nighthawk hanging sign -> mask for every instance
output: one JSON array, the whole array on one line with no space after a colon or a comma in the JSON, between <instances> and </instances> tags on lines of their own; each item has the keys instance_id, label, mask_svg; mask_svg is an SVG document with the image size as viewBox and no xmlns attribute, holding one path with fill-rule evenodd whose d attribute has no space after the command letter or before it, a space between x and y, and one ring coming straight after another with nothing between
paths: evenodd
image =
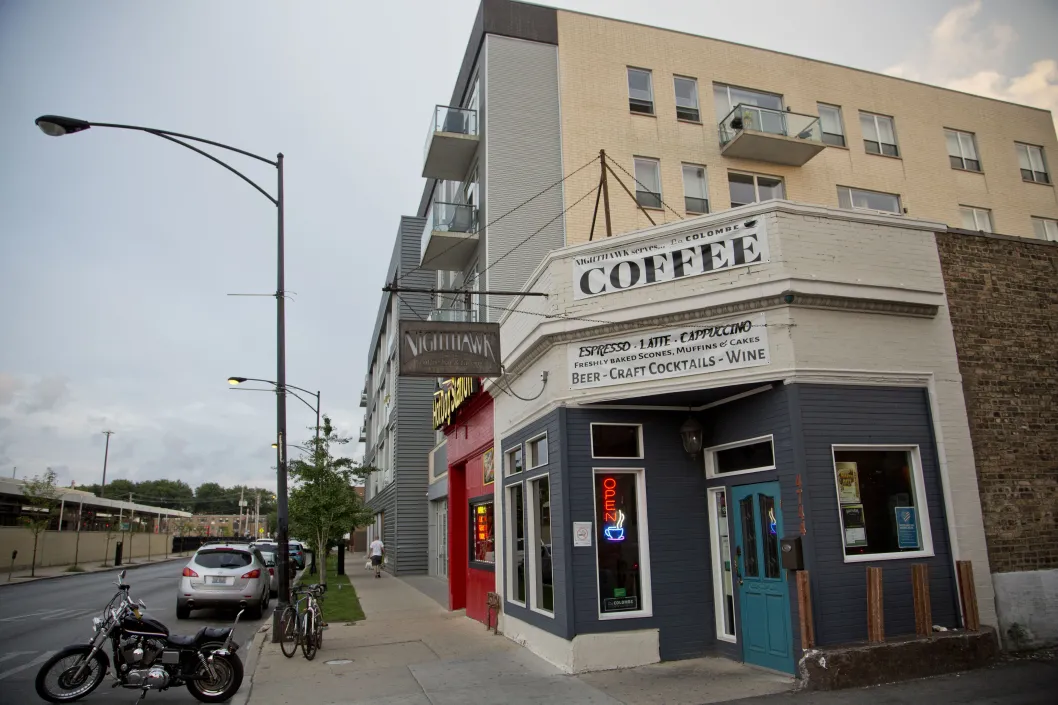
<instances>
[{"instance_id":1,"label":"nighthawk hanging sign","mask_svg":"<svg viewBox=\"0 0 1058 705\"><path fill-rule=\"evenodd\" d=\"M400 375L426 377L497 377L501 375L499 323L468 323L402 320L400 324Z\"/></svg>"}]
</instances>

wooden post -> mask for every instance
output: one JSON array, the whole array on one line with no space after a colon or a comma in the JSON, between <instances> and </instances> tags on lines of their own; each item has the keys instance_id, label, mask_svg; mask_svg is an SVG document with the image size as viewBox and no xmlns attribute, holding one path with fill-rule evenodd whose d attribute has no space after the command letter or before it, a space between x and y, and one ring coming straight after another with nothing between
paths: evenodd
<instances>
[{"instance_id":1,"label":"wooden post","mask_svg":"<svg viewBox=\"0 0 1058 705\"><path fill-rule=\"evenodd\" d=\"M802 649L807 650L815 647L814 622L809 575L808 571L796 571L798 598L798 606Z\"/></svg>"},{"instance_id":2,"label":"wooden post","mask_svg":"<svg viewBox=\"0 0 1058 705\"><path fill-rule=\"evenodd\" d=\"M867 567L868 641L872 643L880 643L885 641L884 624L882 569L877 567Z\"/></svg>"},{"instance_id":3,"label":"wooden post","mask_svg":"<svg viewBox=\"0 0 1058 705\"><path fill-rule=\"evenodd\" d=\"M929 570L927 564L912 564L913 599L915 615L916 635L920 637L930 637L932 633L932 621L929 582Z\"/></svg>"},{"instance_id":4,"label":"wooden post","mask_svg":"<svg viewBox=\"0 0 1058 705\"><path fill-rule=\"evenodd\" d=\"M956 561L964 628L970 631L979 631L980 627L978 604L975 590L972 565L972 561Z\"/></svg>"},{"instance_id":5,"label":"wooden post","mask_svg":"<svg viewBox=\"0 0 1058 705\"><path fill-rule=\"evenodd\" d=\"M610 208L610 204L608 192L607 171L606 157L605 150L600 149L601 179L602 192L606 230L606 234L608 238L612 236L612 232Z\"/></svg>"}]
</instances>

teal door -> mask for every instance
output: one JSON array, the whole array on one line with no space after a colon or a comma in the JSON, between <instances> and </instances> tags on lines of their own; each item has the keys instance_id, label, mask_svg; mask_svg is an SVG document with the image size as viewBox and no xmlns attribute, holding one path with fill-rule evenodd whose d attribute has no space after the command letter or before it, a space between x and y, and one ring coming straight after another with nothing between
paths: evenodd
<instances>
[{"instance_id":1,"label":"teal door","mask_svg":"<svg viewBox=\"0 0 1058 705\"><path fill-rule=\"evenodd\" d=\"M731 488L735 544L736 587L740 601L740 620L743 657L745 662L788 673L794 672L789 595L786 572L781 568L779 539L782 534L782 519L779 482L769 482Z\"/></svg>"}]
</instances>

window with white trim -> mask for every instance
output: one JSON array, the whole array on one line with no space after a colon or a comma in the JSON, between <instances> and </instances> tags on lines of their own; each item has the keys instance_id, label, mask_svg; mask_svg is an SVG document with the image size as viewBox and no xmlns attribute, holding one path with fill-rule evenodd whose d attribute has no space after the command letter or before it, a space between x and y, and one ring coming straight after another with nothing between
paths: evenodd
<instances>
[{"instance_id":1,"label":"window with white trim","mask_svg":"<svg viewBox=\"0 0 1058 705\"><path fill-rule=\"evenodd\" d=\"M952 168L978 172L982 171L977 151L974 134L966 132L944 129L950 164Z\"/></svg>"},{"instance_id":2,"label":"window with white trim","mask_svg":"<svg viewBox=\"0 0 1058 705\"><path fill-rule=\"evenodd\" d=\"M993 232L992 218L990 210L968 206L959 206L962 227L968 230L972 230L981 231L989 233Z\"/></svg>"},{"instance_id":3,"label":"window with white trim","mask_svg":"<svg viewBox=\"0 0 1058 705\"><path fill-rule=\"evenodd\" d=\"M933 554L920 454L917 446L833 446L834 473L843 546L846 562Z\"/></svg>"},{"instance_id":4,"label":"window with white trim","mask_svg":"<svg viewBox=\"0 0 1058 705\"><path fill-rule=\"evenodd\" d=\"M757 472L775 469L773 436L766 436L742 440L705 449L706 473L708 477L716 477Z\"/></svg>"},{"instance_id":5,"label":"window with white trim","mask_svg":"<svg viewBox=\"0 0 1058 705\"><path fill-rule=\"evenodd\" d=\"M594 468L594 488L596 520L595 539L600 619L647 616L651 613L649 562L649 543L646 525L646 516L644 475L641 469L606 469Z\"/></svg>"},{"instance_id":6,"label":"window with white trim","mask_svg":"<svg viewBox=\"0 0 1058 705\"><path fill-rule=\"evenodd\" d=\"M627 72L627 77L629 96L629 108L631 112L654 115L654 106L652 88L652 76L649 70L628 67Z\"/></svg>"},{"instance_id":7,"label":"window with white trim","mask_svg":"<svg viewBox=\"0 0 1058 705\"><path fill-rule=\"evenodd\" d=\"M544 475L528 482L530 507L529 512L529 560L531 579L531 603L533 609L549 613L554 613L554 591L553 578L551 513L549 475Z\"/></svg>"},{"instance_id":8,"label":"window with white trim","mask_svg":"<svg viewBox=\"0 0 1058 705\"><path fill-rule=\"evenodd\" d=\"M522 472L523 468L523 458L521 445L505 453L505 475L512 475Z\"/></svg>"},{"instance_id":9,"label":"window with white trim","mask_svg":"<svg viewBox=\"0 0 1058 705\"><path fill-rule=\"evenodd\" d=\"M893 118L881 115L860 111L860 119L865 149L867 153L898 157L899 151L895 134L895 127Z\"/></svg>"},{"instance_id":10,"label":"window with white trim","mask_svg":"<svg viewBox=\"0 0 1058 705\"><path fill-rule=\"evenodd\" d=\"M695 122L700 121L697 85L697 81L692 78L674 76L674 84L677 119Z\"/></svg>"},{"instance_id":11,"label":"window with white trim","mask_svg":"<svg viewBox=\"0 0 1058 705\"><path fill-rule=\"evenodd\" d=\"M839 207L847 209L877 210L891 212L897 214L902 214L900 199L898 195L855 188L838 186Z\"/></svg>"},{"instance_id":12,"label":"window with white trim","mask_svg":"<svg viewBox=\"0 0 1058 705\"><path fill-rule=\"evenodd\" d=\"M662 204L661 191L660 166L658 160L648 158L634 157L634 177L636 181L636 201L644 208L660 209Z\"/></svg>"},{"instance_id":13,"label":"window with white trim","mask_svg":"<svg viewBox=\"0 0 1058 705\"><path fill-rule=\"evenodd\" d=\"M1046 164L1042 147L1021 143L1015 143L1018 154L1019 166L1023 180L1041 183L1050 184L1050 179Z\"/></svg>"},{"instance_id":14,"label":"window with white trim","mask_svg":"<svg viewBox=\"0 0 1058 705\"><path fill-rule=\"evenodd\" d=\"M709 213L708 186L705 166L691 164L683 164L682 168L685 197L685 209L688 214L704 214Z\"/></svg>"},{"instance_id":15,"label":"window with white trim","mask_svg":"<svg viewBox=\"0 0 1058 705\"><path fill-rule=\"evenodd\" d=\"M591 434L592 457L596 459L606 459L629 458L636 459L643 458L642 437L642 426L637 424L591 423Z\"/></svg>"},{"instance_id":16,"label":"window with white trim","mask_svg":"<svg viewBox=\"0 0 1058 705\"><path fill-rule=\"evenodd\" d=\"M530 440L526 441L526 451L528 458L528 464L529 470L548 464L548 442L546 433Z\"/></svg>"},{"instance_id":17,"label":"window with white trim","mask_svg":"<svg viewBox=\"0 0 1058 705\"><path fill-rule=\"evenodd\" d=\"M524 605L526 602L526 556L525 533L525 519L523 495L524 490L522 483L517 483L507 488L507 518L508 554L507 565L508 569L507 592L507 600Z\"/></svg>"},{"instance_id":18,"label":"window with white trim","mask_svg":"<svg viewBox=\"0 0 1058 705\"><path fill-rule=\"evenodd\" d=\"M841 110L839 106L830 105L822 103L818 103L817 108L819 115L822 134L822 141L826 144L836 146L845 147L846 143Z\"/></svg>"},{"instance_id":19,"label":"window with white trim","mask_svg":"<svg viewBox=\"0 0 1058 705\"><path fill-rule=\"evenodd\" d=\"M1035 217L1031 217L1034 231L1037 238L1050 241L1058 241L1058 220Z\"/></svg>"},{"instance_id":20,"label":"window with white trim","mask_svg":"<svg viewBox=\"0 0 1058 705\"><path fill-rule=\"evenodd\" d=\"M731 547L727 505L727 489L722 487L709 489L709 505L712 527L711 535L712 543L715 616L717 637L722 640L735 642L737 638L735 633Z\"/></svg>"},{"instance_id":21,"label":"window with white trim","mask_svg":"<svg viewBox=\"0 0 1058 705\"><path fill-rule=\"evenodd\" d=\"M739 105L747 106L746 112L754 116L758 125L757 129L779 134L781 130L783 103L783 99L781 95L723 84L713 83L714 103L717 122L723 122L728 115ZM752 110L755 106L764 110Z\"/></svg>"},{"instance_id":22,"label":"window with white trim","mask_svg":"<svg viewBox=\"0 0 1058 705\"><path fill-rule=\"evenodd\" d=\"M731 208L753 203L786 198L783 180L779 177L735 172L729 172L728 177Z\"/></svg>"}]
</instances>

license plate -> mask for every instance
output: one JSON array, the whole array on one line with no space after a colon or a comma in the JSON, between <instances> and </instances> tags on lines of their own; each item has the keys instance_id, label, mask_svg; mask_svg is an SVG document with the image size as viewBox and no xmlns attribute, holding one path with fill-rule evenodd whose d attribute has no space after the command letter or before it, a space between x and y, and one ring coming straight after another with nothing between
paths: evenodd
<instances>
[{"instance_id":1,"label":"license plate","mask_svg":"<svg viewBox=\"0 0 1058 705\"><path fill-rule=\"evenodd\" d=\"M210 576L210 584L227 584L227 578L219 576Z\"/></svg>"}]
</instances>

